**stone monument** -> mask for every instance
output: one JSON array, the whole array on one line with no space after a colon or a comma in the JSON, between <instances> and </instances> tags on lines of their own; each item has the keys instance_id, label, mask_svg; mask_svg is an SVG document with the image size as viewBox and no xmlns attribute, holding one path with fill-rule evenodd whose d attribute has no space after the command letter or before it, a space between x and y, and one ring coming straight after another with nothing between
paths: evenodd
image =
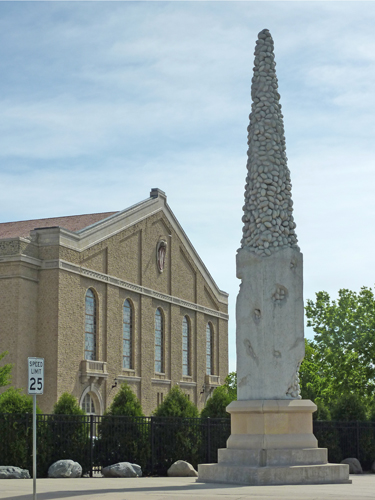
<instances>
[{"instance_id":1,"label":"stone monument","mask_svg":"<svg viewBox=\"0 0 375 500\"><path fill-rule=\"evenodd\" d=\"M237 298L236 315L237 368L238 398L226 408L231 415L231 435L227 442L227 448L218 450L218 464L199 464L199 481L251 484L305 484L350 482L348 466L327 463L327 450L318 448L312 429L312 414L317 408L310 400L301 400L298 373L304 354L303 259L297 243L293 213L290 172L287 165L283 119L275 67L273 39L267 29L259 33L256 45L251 93L253 102L248 130L248 155L243 222L243 236L237 256L237 277L241 279L240 291Z\"/></svg>"}]
</instances>

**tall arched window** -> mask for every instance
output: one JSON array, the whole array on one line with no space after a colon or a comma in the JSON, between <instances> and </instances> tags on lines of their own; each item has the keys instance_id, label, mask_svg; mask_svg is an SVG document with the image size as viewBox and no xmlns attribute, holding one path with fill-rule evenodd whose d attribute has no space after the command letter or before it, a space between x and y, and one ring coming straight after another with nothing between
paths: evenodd
<instances>
[{"instance_id":1,"label":"tall arched window","mask_svg":"<svg viewBox=\"0 0 375 500\"><path fill-rule=\"evenodd\" d=\"M155 372L163 373L164 366L163 351L163 339L164 335L163 326L163 318L161 310L158 308L155 314Z\"/></svg>"},{"instance_id":2,"label":"tall arched window","mask_svg":"<svg viewBox=\"0 0 375 500\"><path fill-rule=\"evenodd\" d=\"M182 351L183 371L183 375L188 376L190 375L190 329L188 317L184 316L182 323Z\"/></svg>"},{"instance_id":3,"label":"tall arched window","mask_svg":"<svg viewBox=\"0 0 375 500\"><path fill-rule=\"evenodd\" d=\"M82 403L82 408L85 412L87 414L96 414L94 401L89 392L84 397Z\"/></svg>"},{"instance_id":4,"label":"tall arched window","mask_svg":"<svg viewBox=\"0 0 375 500\"><path fill-rule=\"evenodd\" d=\"M213 329L211 324L207 322L206 331L206 374L209 375L213 375Z\"/></svg>"},{"instance_id":5,"label":"tall arched window","mask_svg":"<svg viewBox=\"0 0 375 500\"><path fill-rule=\"evenodd\" d=\"M131 369L133 368L132 363L132 308L129 300L125 300L123 307L123 368Z\"/></svg>"},{"instance_id":6,"label":"tall arched window","mask_svg":"<svg viewBox=\"0 0 375 500\"><path fill-rule=\"evenodd\" d=\"M88 289L86 294L85 301L85 360L96 360L96 301L95 296L92 290Z\"/></svg>"}]
</instances>

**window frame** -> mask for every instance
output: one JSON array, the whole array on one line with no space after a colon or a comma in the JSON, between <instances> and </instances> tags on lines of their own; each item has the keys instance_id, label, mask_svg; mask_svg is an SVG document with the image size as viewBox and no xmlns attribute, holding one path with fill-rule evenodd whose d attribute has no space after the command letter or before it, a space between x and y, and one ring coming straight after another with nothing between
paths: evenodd
<instances>
[{"instance_id":1,"label":"window frame","mask_svg":"<svg viewBox=\"0 0 375 500\"><path fill-rule=\"evenodd\" d=\"M206 374L209 375L214 375L214 331L213 326L211 322L207 322L206 329Z\"/></svg>"},{"instance_id":2,"label":"window frame","mask_svg":"<svg viewBox=\"0 0 375 500\"><path fill-rule=\"evenodd\" d=\"M191 324L189 316L185 315L182 321L182 376L191 376ZM186 336L186 349L184 346L184 340ZM186 363L185 358L184 353L186 353ZM186 331L184 326L186 325Z\"/></svg>"},{"instance_id":3,"label":"window frame","mask_svg":"<svg viewBox=\"0 0 375 500\"><path fill-rule=\"evenodd\" d=\"M154 322L155 320L154 332L155 336L154 351L154 368L156 373L164 373L164 332L164 315L162 310L159 306L155 311ZM157 324L157 319L160 315L160 330L157 330L158 325ZM160 359L157 359L157 354L158 350L160 353ZM158 332L160 335L160 343L158 343Z\"/></svg>"},{"instance_id":4,"label":"window frame","mask_svg":"<svg viewBox=\"0 0 375 500\"><path fill-rule=\"evenodd\" d=\"M123 309L122 332L122 370L134 370L133 355L133 333L134 329L133 327L134 323L133 318L133 306L131 301L128 298L124 300L122 311ZM125 330L125 325L129 325L129 337L127 340L124 335L125 333L124 328ZM129 343L129 355L125 354L125 346L124 342ZM125 307L128 311L128 322L125 322ZM124 366L125 359L127 359L129 366Z\"/></svg>"},{"instance_id":5,"label":"window frame","mask_svg":"<svg viewBox=\"0 0 375 500\"><path fill-rule=\"evenodd\" d=\"M97 310L98 310L97 303L97 298L96 294L92 288L88 288L85 295L85 332L84 355L84 360L95 361L97 360ZM87 349L88 342L89 338L88 336L92 336L93 349ZM89 311L88 306L88 299L92 301L93 305L92 310L93 310L92 315ZM91 329L87 326L91 326L87 321L92 318L92 332L88 331ZM89 353L93 353L90 357ZM88 295L91 294L92 296Z\"/></svg>"}]
</instances>

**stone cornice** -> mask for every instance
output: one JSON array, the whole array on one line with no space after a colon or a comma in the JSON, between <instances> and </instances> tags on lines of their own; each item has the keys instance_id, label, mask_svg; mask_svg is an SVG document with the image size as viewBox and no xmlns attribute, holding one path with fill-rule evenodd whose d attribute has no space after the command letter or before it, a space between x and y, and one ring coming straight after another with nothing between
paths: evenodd
<instances>
[{"instance_id":1,"label":"stone cornice","mask_svg":"<svg viewBox=\"0 0 375 500\"><path fill-rule=\"evenodd\" d=\"M157 299L192 310L204 313L208 315L217 317L221 319L228 320L229 316L225 313L208 308L204 306L187 301L174 296L168 295L146 287L128 282L112 276L99 272L62 260L55 260L43 261L42 269L61 269L70 272L92 279L103 282L134 292Z\"/></svg>"},{"instance_id":2,"label":"stone cornice","mask_svg":"<svg viewBox=\"0 0 375 500\"><path fill-rule=\"evenodd\" d=\"M157 195L141 202L77 232L73 232L59 227L43 228L30 231L31 239L40 246L63 246L76 251L81 252L137 224L155 214L162 212L168 220L177 235L183 244L197 268L203 276L218 301L228 304L228 294L219 288L176 218L170 208L166 201L166 197L159 191Z\"/></svg>"},{"instance_id":3,"label":"stone cornice","mask_svg":"<svg viewBox=\"0 0 375 500\"><path fill-rule=\"evenodd\" d=\"M14 255L5 255L0 257L0 263L3 262L20 262L31 265L37 267L42 267L42 260L29 256L21 254L18 254Z\"/></svg>"}]
</instances>

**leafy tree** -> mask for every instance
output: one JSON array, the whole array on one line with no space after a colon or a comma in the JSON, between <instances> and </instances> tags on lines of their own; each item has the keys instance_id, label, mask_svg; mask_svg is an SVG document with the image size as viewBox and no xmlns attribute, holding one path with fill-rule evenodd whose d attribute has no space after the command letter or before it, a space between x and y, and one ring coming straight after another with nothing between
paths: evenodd
<instances>
[{"instance_id":1,"label":"leafy tree","mask_svg":"<svg viewBox=\"0 0 375 500\"><path fill-rule=\"evenodd\" d=\"M86 473L89 468L87 450L89 438L88 423L84 417L85 413L79 406L77 399L72 395L65 391L54 405L53 413L45 423L43 432L39 447L44 449L47 452L44 460L40 460L40 471L44 477L47 475L48 467L54 462L60 459L72 459L80 463Z\"/></svg>"},{"instance_id":2,"label":"leafy tree","mask_svg":"<svg viewBox=\"0 0 375 500\"><path fill-rule=\"evenodd\" d=\"M339 290L338 300L331 300L329 294L323 291L317 293L315 302L307 300L306 313L308 320L307 325L312 327L315 333L314 344L315 356L321 383L317 390L328 403L344 395L356 394L364 400L369 400L374 393L375 385L375 302L373 290L363 286L359 293L344 289Z\"/></svg>"},{"instance_id":3,"label":"leafy tree","mask_svg":"<svg viewBox=\"0 0 375 500\"><path fill-rule=\"evenodd\" d=\"M183 392L180 387L176 385L171 389L166 397L159 407L155 410L154 415L160 417L167 417L171 416L175 417L196 418L200 415L197 408L188 398Z\"/></svg>"},{"instance_id":4,"label":"leafy tree","mask_svg":"<svg viewBox=\"0 0 375 500\"><path fill-rule=\"evenodd\" d=\"M366 414L367 408L366 403L356 394L346 394L341 396L332 404L331 408L331 412L332 420L336 421L345 422L361 421L365 421L367 416Z\"/></svg>"},{"instance_id":5,"label":"leafy tree","mask_svg":"<svg viewBox=\"0 0 375 500\"><path fill-rule=\"evenodd\" d=\"M144 469L147 465L149 449L148 427L144 417L141 405L138 399L129 385L124 382L113 400L110 406L102 417L98 426L98 439L95 445L97 451L98 463L104 466L119 462L127 461L138 464Z\"/></svg>"},{"instance_id":6,"label":"leafy tree","mask_svg":"<svg viewBox=\"0 0 375 500\"><path fill-rule=\"evenodd\" d=\"M4 366L0 367L0 387L5 387L3 386L9 385L10 381L11 372L12 368L12 364L5 364ZM0 355L0 362L8 353L8 351L6 351L2 353Z\"/></svg>"},{"instance_id":7,"label":"leafy tree","mask_svg":"<svg viewBox=\"0 0 375 500\"><path fill-rule=\"evenodd\" d=\"M67 392L63 393L55 404L53 410L53 414L57 415L85 415L85 410L81 409L76 398L72 395Z\"/></svg>"},{"instance_id":8,"label":"leafy tree","mask_svg":"<svg viewBox=\"0 0 375 500\"><path fill-rule=\"evenodd\" d=\"M232 402L233 390L231 395L227 385L223 385L216 388L213 392L212 396L208 399L204 408L201 413L201 417L204 418L210 417L211 418L230 418L230 414L226 412L226 407Z\"/></svg>"},{"instance_id":9,"label":"leafy tree","mask_svg":"<svg viewBox=\"0 0 375 500\"><path fill-rule=\"evenodd\" d=\"M23 393L21 389L16 389L12 387L8 389L0 395L0 413L32 413L33 409L33 401L32 397ZM37 413L41 413L41 411L37 405Z\"/></svg>"},{"instance_id":10,"label":"leafy tree","mask_svg":"<svg viewBox=\"0 0 375 500\"><path fill-rule=\"evenodd\" d=\"M155 411L153 420L154 430L154 442L157 448L157 455L155 469L160 473L168 469L176 460L184 460L190 462L193 466L197 466L200 447L200 441L198 432L200 421L198 420L199 414L197 407L189 400L180 387L176 385L169 392L163 402ZM166 429L170 437L169 441L162 441L159 437L159 433L165 435ZM169 417L168 419L159 417Z\"/></svg>"},{"instance_id":11,"label":"leafy tree","mask_svg":"<svg viewBox=\"0 0 375 500\"><path fill-rule=\"evenodd\" d=\"M114 398L112 403L105 413L105 415L118 415L138 417L142 417L144 416L141 405L138 399L129 385L125 383L120 385L120 389Z\"/></svg>"},{"instance_id":12,"label":"leafy tree","mask_svg":"<svg viewBox=\"0 0 375 500\"><path fill-rule=\"evenodd\" d=\"M1 417L0 426L0 451L2 463L7 463L31 470L31 457L30 453L32 448L32 419L33 401L31 397L21 392L22 390L11 387L0 395L0 413ZM5 450L5 456L2 448L2 443L7 443ZM37 405L37 414L41 412Z\"/></svg>"},{"instance_id":13,"label":"leafy tree","mask_svg":"<svg viewBox=\"0 0 375 500\"><path fill-rule=\"evenodd\" d=\"M231 401L237 400L237 373L235 372L230 372L227 376L224 383L228 390L228 393L231 399Z\"/></svg>"}]
</instances>

